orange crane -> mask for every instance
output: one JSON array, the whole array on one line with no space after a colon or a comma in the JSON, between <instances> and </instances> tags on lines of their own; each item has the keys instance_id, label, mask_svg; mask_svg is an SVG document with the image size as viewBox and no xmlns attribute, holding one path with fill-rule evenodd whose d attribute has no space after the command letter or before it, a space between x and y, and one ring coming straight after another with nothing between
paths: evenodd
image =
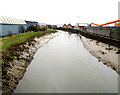
<instances>
[{"instance_id":1,"label":"orange crane","mask_svg":"<svg viewBox=\"0 0 120 95\"><path fill-rule=\"evenodd\" d=\"M119 22L120 22L120 20L116 20L114 21L103 24L102 24L98 25L100 24L90 23L97 26L102 26L114 23Z\"/></svg>"},{"instance_id":2,"label":"orange crane","mask_svg":"<svg viewBox=\"0 0 120 95\"><path fill-rule=\"evenodd\" d=\"M99 26L101 25L94 23L90 23L93 25Z\"/></svg>"}]
</instances>

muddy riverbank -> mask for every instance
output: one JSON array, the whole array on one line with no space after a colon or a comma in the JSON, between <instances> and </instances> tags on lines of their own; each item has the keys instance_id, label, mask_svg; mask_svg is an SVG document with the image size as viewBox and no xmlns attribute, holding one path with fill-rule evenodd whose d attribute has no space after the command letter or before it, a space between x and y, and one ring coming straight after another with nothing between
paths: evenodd
<instances>
[{"instance_id":1,"label":"muddy riverbank","mask_svg":"<svg viewBox=\"0 0 120 95\"><path fill-rule=\"evenodd\" d=\"M14 50L14 56L13 60L7 59L7 63L5 64L4 62L4 65L2 73L2 93L5 94L11 94L14 90L18 84L21 79L23 78L24 74L26 71L26 69L30 63L33 59L33 57L37 50L43 46L43 45L56 36L57 36L57 33L47 33L49 34L45 34L44 36L32 38L28 41L21 44L13 47L12 49Z\"/></svg>"},{"instance_id":2,"label":"muddy riverbank","mask_svg":"<svg viewBox=\"0 0 120 95\"><path fill-rule=\"evenodd\" d=\"M112 45L106 44L102 42L100 42L96 40L90 39L83 36L81 36L81 40L85 48L94 56L100 61L104 62L102 63L104 64L116 71L119 75L120 74L119 69L120 68L118 64L118 59L120 52L120 48L116 47Z\"/></svg>"}]
</instances>

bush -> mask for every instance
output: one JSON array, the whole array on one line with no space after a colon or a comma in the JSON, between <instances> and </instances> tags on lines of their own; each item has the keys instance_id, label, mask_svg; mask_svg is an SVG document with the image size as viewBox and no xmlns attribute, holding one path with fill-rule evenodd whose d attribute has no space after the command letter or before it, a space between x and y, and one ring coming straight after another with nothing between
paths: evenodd
<instances>
[{"instance_id":1,"label":"bush","mask_svg":"<svg viewBox=\"0 0 120 95\"><path fill-rule=\"evenodd\" d=\"M46 27L39 27L39 31L45 31L46 29Z\"/></svg>"},{"instance_id":2,"label":"bush","mask_svg":"<svg viewBox=\"0 0 120 95\"><path fill-rule=\"evenodd\" d=\"M32 31L36 31L35 32L39 30L38 27L39 26L30 25L29 27L28 25L28 30Z\"/></svg>"},{"instance_id":3,"label":"bush","mask_svg":"<svg viewBox=\"0 0 120 95\"><path fill-rule=\"evenodd\" d=\"M31 25L27 27L29 28L26 30L31 31L36 31L34 32L39 31L44 31L48 28L44 26L37 26Z\"/></svg>"}]
</instances>

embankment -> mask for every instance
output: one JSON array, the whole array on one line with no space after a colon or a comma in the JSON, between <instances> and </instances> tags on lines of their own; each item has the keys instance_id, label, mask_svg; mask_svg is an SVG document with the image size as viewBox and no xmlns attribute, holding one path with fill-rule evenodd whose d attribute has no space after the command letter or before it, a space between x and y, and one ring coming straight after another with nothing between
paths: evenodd
<instances>
[{"instance_id":1,"label":"embankment","mask_svg":"<svg viewBox=\"0 0 120 95\"><path fill-rule=\"evenodd\" d=\"M9 50L9 54L5 54L3 57L4 58L2 64L3 65L2 70L2 94L7 95L12 93L18 84L21 79L23 78L24 74L26 71L26 69L31 62L33 58L33 57L37 50L41 47L51 39L56 36L57 36L57 33L47 33L44 35L40 36L38 35L26 41L16 45L12 46ZM56 31L51 31L54 32Z\"/></svg>"},{"instance_id":2,"label":"embankment","mask_svg":"<svg viewBox=\"0 0 120 95\"><path fill-rule=\"evenodd\" d=\"M97 61L102 61L102 63L106 65L115 71L119 74L120 74L119 70L118 69L120 68L118 63L118 59L120 52L119 54L119 50L120 48L118 48L112 45L110 45L100 42L99 41L90 39L83 36L81 36L81 40L85 48L94 56L99 60Z\"/></svg>"},{"instance_id":3,"label":"embankment","mask_svg":"<svg viewBox=\"0 0 120 95\"><path fill-rule=\"evenodd\" d=\"M71 28L65 28L59 27L61 28L57 28L55 29L67 31L75 33L79 33L79 34L88 38L94 39L99 41L102 42L106 43L110 45L113 45L120 48L120 39L119 38L120 34L119 31L120 33L120 28L116 28L117 32L116 30L117 33L115 33L115 32L110 35L114 34L113 35L113 37L108 35L106 36L104 33L107 31L103 31L99 29L100 30L98 30L95 28L93 28L94 32L90 32L93 31L89 29L89 27L85 29L78 29L78 30ZM101 31L100 33L97 33L97 31ZM116 38L114 38L115 35ZM102 33L104 34L99 34ZM112 31L114 31L113 29Z\"/></svg>"}]
</instances>

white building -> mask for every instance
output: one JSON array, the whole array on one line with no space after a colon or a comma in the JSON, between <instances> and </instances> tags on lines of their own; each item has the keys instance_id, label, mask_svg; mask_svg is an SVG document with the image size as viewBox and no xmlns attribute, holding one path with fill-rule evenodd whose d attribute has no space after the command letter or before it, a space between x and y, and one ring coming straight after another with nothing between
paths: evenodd
<instances>
[{"instance_id":1,"label":"white building","mask_svg":"<svg viewBox=\"0 0 120 95\"><path fill-rule=\"evenodd\" d=\"M0 36L5 36L11 34L21 33L27 29L27 26L25 21L24 20L12 18L8 17L0 16Z\"/></svg>"}]
</instances>

